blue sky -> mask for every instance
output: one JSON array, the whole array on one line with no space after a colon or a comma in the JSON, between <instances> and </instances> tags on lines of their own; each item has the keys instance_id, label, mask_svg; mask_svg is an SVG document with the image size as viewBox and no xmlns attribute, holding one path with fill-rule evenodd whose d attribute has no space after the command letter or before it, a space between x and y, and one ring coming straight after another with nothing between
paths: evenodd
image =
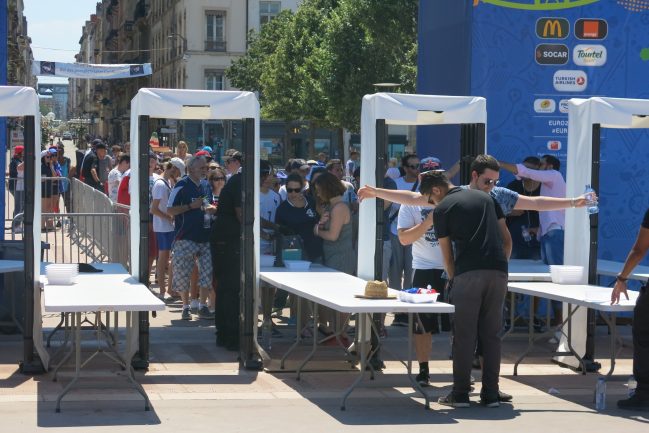
<instances>
[{"instance_id":1,"label":"blue sky","mask_svg":"<svg viewBox=\"0 0 649 433\"><path fill-rule=\"evenodd\" d=\"M66 62L71 63L75 62L74 55L78 52L80 47L78 42L81 36L82 27L96 9L97 0L24 0L24 14L27 18L28 28L28 35L32 40L32 49L35 60ZM59 80L58 78L51 78L48 82ZM67 78L62 80L67 83Z\"/></svg>"}]
</instances>

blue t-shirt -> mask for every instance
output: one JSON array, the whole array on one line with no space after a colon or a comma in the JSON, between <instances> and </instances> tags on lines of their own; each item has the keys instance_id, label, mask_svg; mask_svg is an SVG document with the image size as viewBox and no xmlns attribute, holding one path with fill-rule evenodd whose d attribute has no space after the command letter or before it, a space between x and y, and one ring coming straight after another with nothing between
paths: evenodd
<instances>
[{"instance_id":1,"label":"blue t-shirt","mask_svg":"<svg viewBox=\"0 0 649 433\"><path fill-rule=\"evenodd\" d=\"M210 228L204 228L204 211L198 208L181 213L175 217L175 240L188 240L199 243L204 243L209 241L209 236ZM198 185L191 180L187 175L177 182L170 195L168 202L168 207L173 207L183 205L189 205L194 199L199 198L211 197L212 193L207 180L201 180Z\"/></svg>"},{"instance_id":2,"label":"blue t-shirt","mask_svg":"<svg viewBox=\"0 0 649 433\"><path fill-rule=\"evenodd\" d=\"M500 206L505 216L509 215L514 208L520 195L516 192L506 188L495 186L490 193L490 194L496 201ZM466 189L470 189L469 185L462 185L461 188Z\"/></svg>"}]
</instances>

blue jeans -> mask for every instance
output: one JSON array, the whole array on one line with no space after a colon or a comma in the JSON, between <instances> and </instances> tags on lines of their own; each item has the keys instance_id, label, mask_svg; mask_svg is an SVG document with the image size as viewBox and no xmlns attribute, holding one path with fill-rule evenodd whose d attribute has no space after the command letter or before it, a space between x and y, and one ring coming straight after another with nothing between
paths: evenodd
<instances>
[{"instance_id":1,"label":"blue jeans","mask_svg":"<svg viewBox=\"0 0 649 433\"><path fill-rule=\"evenodd\" d=\"M554 230L550 230L541 237L541 257L544 263L551 265L564 265L564 229L556 229ZM552 308L555 312L558 311L562 308L562 303L558 301L552 301ZM538 306L544 309L542 304ZM544 304L547 301L543 300Z\"/></svg>"}]
</instances>

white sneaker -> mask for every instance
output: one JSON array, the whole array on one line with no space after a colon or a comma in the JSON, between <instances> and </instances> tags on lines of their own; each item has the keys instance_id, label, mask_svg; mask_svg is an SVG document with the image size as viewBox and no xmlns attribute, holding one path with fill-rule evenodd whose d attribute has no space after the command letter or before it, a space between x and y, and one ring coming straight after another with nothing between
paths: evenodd
<instances>
[{"instance_id":1,"label":"white sneaker","mask_svg":"<svg viewBox=\"0 0 649 433\"><path fill-rule=\"evenodd\" d=\"M198 314L199 308L200 305L198 300L197 299L193 299L190 303L190 312L193 314Z\"/></svg>"}]
</instances>

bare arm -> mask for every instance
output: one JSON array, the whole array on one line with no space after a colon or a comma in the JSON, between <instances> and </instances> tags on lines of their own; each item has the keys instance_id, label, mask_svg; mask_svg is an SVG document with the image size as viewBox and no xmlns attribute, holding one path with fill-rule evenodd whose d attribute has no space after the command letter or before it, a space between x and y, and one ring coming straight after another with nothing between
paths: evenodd
<instances>
[{"instance_id":1,"label":"bare arm","mask_svg":"<svg viewBox=\"0 0 649 433\"><path fill-rule=\"evenodd\" d=\"M449 237L438 238L444 261L444 266L449 279L449 280L453 279L454 275L454 261L453 254L452 243Z\"/></svg>"},{"instance_id":2,"label":"bare arm","mask_svg":"<svg viewBox=\"0 0 649 433\"><path fill-rule=\"evenodd\" d=\"M518 175L518 170L516 164L506 163L508 162L499 161L500 168L508 171L516 175L517 173Z\"/></svg>"},{"instance_id":3,"label":"bare arm","mask_svg":"<svg viewBox=\"0 0 649 433\"><path fill-rule=\"evenodd\" d=\"M202 205L202 198L196 198L189 204L184 204L167 208L167 214L172 216L176 216L194 209L199 209Z\"/></svg>"},{"instance_id":4,"label":"bare arm","mask_svg":"<svg viewBox=\"0 0 649 433\"><path fill-rule=\"evenodd\" d=\"M512 240L511 235L507 227L505 218L501 218L498 220L498 224L501 236L503 240L503 247L507 260L510 258L512 249Z\"/></svg>"},{"instance_id":5,"label":"bare arm","mask_svg":"<svg viewBox=\"0 0 649 433\"><path fill-rule=\"evenodd\" d=\"M398 229L398 237L401 244L405 246L410 245L425 235L426 232L432 227L433 223L433 212L430 212L427 216L421 223L409 228L405 229Z\"/></svg>"},{"instance_id":6,"label":"bare arm","mask_svg":"<svg viewBox=\"0 0 649 433\"><path fill-rule=\"evenodd\" d=\"M641 228L638 233L636 240L627 257L622 270L619 274L621 278L626 278L638 264L646 254L649 249L649 229ZM628 301L629 298L627 292L627 282L617 278L611 296L611 305L619 302L621 294L623 293Z\"/></svg>"},{"instance_id":7,"label":"bare arm","mask_svg":"<svg viewBox=\"0 0 649 433\"><path fill-rule=\"evenodd\" d=\"M521 194L518 199L514 207L515 210L523 210L544 211L559 210L574 207L583 207L587 205L588 201L584 195L573 198L559 198L544 196L539 196L531 197Z\"/></svg>"},{"instance_id":8,"label":"bare arm","mask_svg":"<svg viewBox=\"0 0 649 433\"><path fill-rule=\"evenodd\" d=\"M167 213L162 212L159 208L160 200L161 199L153 199L150 209L150 213L162 219L167 220L171 220L172 223L174 218L174 217Z\"/></svg>"},{"instance_id":9,"label":"bare arm","mask_svg":"<svg viewBox=\"0 0 649 433\"><path fill-rule=\"evenodd\" d=\"M350 212L348 206L335 206L331 211L330 221L328 230L320 230L316 225L315 234L323 239L330 241L337 241L345 221L349 222L350 216Z\"/></svg>"},{"instance_id":10,"label":"bare arm","mask_svg":"<svg viewBox=\"0 0 649 433\"><path fill-rule=\"evenodd\" d=\"M426 197L417 192L402 190L395 190L372 187L373 186L365 186L360 188L358 192L359 201L371 198L379 198L400 204L416 206L428 206L429 204Z\"/></svg>"},{"instance_id":11,"label":"bare arm","mask_svg":"<svg viewBox=\"0 0 649 433\"><path fill-rule=\"evenodd\" d=\"M455 164L445 171L445 175L446 175L448 179L452 179L460 170L460 160L458 160Z\"/></svg>"}]
</instances>

